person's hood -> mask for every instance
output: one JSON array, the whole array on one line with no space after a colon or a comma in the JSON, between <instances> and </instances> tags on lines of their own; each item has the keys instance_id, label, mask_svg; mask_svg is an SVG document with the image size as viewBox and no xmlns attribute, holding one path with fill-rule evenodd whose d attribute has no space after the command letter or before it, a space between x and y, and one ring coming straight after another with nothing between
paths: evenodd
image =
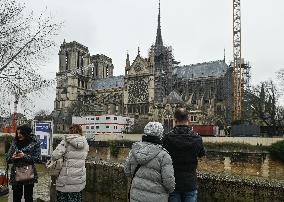
<instances>
[{"instance_id":1,"label":"person's hood","mask_svg":"<svg viewBox=\"0 0 284 202\"><path fill-rule=\"evenodd\" d=\"M154 144L146 142L137 142L133 144L132 149L132 153L134 157L138 163L139 164L143 165L145 164L157 156L162 150L163 149L161 145Z\"/></svg>"},{"instance_id":2,"label":"person's hood","mask_svg":"<svg viewBox=\"0 0 284 202\"><path fill-rule=\"evenodd\" d=\"M78 149L82 149L84 147L85 141L85 137L79 134L69 134L65 135L66 140L69 144Z\"/></svg>"},{"instance_id":3,"label":"person's hood","mask_svg":"<svg viewBox=\"0 0 284 202\"><path fill-rule=\"evenodd\" d=\"M171 143L177 147L182 150L189 150L195 148L202 140L200 136L193 132L189 126L175 126L172 131L169 133L168 138Z\"/></svg>"}]
</instances>

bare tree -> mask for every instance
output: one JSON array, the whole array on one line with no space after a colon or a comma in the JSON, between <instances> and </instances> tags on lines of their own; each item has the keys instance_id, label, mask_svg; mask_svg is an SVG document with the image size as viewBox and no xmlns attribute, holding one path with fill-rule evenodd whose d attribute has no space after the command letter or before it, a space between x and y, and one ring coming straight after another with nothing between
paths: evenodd
<instances>
[{"instance_id":1,"label":"bare tree","mask_svg":"<svg viewBox=\"0 0 284 202\"><path fill-rule=\"evenodd\" d=\"M38 110L40 111L36 112L34 119L38 121L51 120L52 120L52 116L51 113L50 113L46 110Z\"/></svg>"},{"instance_id":2,"label":"bare tree","mask_svg":"<svg viewBox=\"0 0 284 202\"><path fill-rule=\"evenodd\" d=\"M278 80L280 84L280 86L284 86L284 68L280 69L277 73L276 72ZM284 91L284 90L282 87L280 90L282 95L283 95Z\"/></svg>"},{"instance_id":3,"label":"bare tree","mask_svg":"<svg viewBox=\"0 0 284 202\"><path fill-rule=\"evenodd\" d=\"M73 102L69 108L67 110L68 113L73 116L85 116L95 114L100 114L105 113L102 106L96 104L96 103L89 100L85 100L83 101L80 97L79 100Z\"/></svg>"},{"instance_id":4,"label":"bare tree","mask_svg":"<svg viewBox=\"0 0 284 202\"><path fill-rule=\"evenodd\" d=\"M134 124L133 120L132 120L129 118L126 119L126 124L124 125L123 132L124 133L129 134L127 133L132 132Z\"/></svg>"},{"instance_id":5,"label":"bare tree","mask_svg":"<svg viewBox=\"0 0 284 202\"><path fill-rule=\"evenodd\" d=\"M284 68L282 69L281 69L277 72L277 76L278 78L282 83L283 85L284 83Z\"/></svg>"},{"instance_id":6,"label":"bare tree","mask_svg":"<svg viewBox=\"0 0 284 202\"><path fill-rule=\"evenodd\" d=\"M253 86L251 91L250 94L249 102L250 108L252 111L252 119L261 123L267 126L271 127L272 133L276 134L277 130L283 128L283 124L284 118L282 112L283 114L283 107L279 105L279 92L274 82L272 81L264 81L266 82L262 82L260 85L254 86Z\"/></svg>"},{"instance_id":7,"label":"bare tree","mask_svg":"<svg viewBox=\"0 0 284 202\"><path fill-rule=\"evenodd\" d=\"M72 116L85 116L88 111L89 107L86 105L85 105L83 101L78 100L78 101L73 102L70 107L69 107L67 111L68 111L68 113Z\"/></svg>"},{"instance_id":8,"label":"bare tree","mask_svg":"<svg viewBox=\"0 0 284 202\"><path fill-rule=\"evenodd\" d=\"M15 0L1 0L0 5L0 87L0 93L9 100L13 97L20 98L19 97L23 98L30 93L52 85L54 81L49 81L45 79L38 73L38 67L46 61L49 49L55 45L54 38L61 26L61 23L55 23L51 17L45 17L45 12L37 16L32 12L28 13L24 4ZM1 105L4 106L3 99Z\"/></svg>"}]
</instances>

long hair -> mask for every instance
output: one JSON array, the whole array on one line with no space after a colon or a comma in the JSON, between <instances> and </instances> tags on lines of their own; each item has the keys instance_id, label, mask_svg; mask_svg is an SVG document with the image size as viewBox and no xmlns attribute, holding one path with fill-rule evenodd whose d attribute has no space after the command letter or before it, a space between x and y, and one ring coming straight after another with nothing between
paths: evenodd
<instances>
[{"instance_id":1,"label":"long hair","mask_svg":"<svg viewBox=\"0 0 284 202\"><path fill-rule=\"evenodd\" d=\"M26 125L20 125L22 126L18 126L15 132L15 137L17 141L18 139L18 132L19 130L22 135L26 140L30 140L31 139L30 135L31 137L32 128L31 130L30 126Z\"/></svg>"},{"instance_id":2,"label":"long hair","mask_svg":"<svg viewBox=\"0 0 284 202\"><path fill-rule=\"evenodd\" d=\"M20 125L22 126L18 126L16 130L15 138L15 142L19 150L20 149L21 149L29 144L33 141L31 136L32 130L30 126L28 125ZM19 140L19 136L18 131L21 133L24 138L23 140Z\"/></svg>"},{"instance_id":3,"label":"long hair","mask_svg":"<svg viewBox=\"0 0 284 202\"><path fill-rule=\"evenodd\" d=\"M72 124L69 129L69 133L72 134L78 134L82 135L82 129L80 125L76 124Z\"/></svg>"}]
</instances>

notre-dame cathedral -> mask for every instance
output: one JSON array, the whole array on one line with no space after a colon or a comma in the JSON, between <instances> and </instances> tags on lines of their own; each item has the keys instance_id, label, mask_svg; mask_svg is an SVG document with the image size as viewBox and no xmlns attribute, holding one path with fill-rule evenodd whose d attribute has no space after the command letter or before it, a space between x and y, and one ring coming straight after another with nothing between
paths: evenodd
<instances>
[{"instance_id":1,"label":"notre-dame cathedral","mask_svg":"<svg viewBox=\"0 0 284 202\"><path fill-rule=\"evenodd\" d=\"M194 124L212 124L221 126L230 121L232 101L232 70L225 62L225 58L221 60L181 66L174 59L171 47L163 45L160 22L160 7L159 9L157 33L155 43L151 47L147 57L141 56L139 49L136 57L133 62L130 61L128 52L126 57L125 74L120 76L114 76L113 73L114 66L110 57L103 55L91 55L87 47L75 41L67 43L64 41L60 47L59 56L59 72L56 74L57 82L55 106L53 114L55 122L55 128L56 132L66 132L71 122L72 115L79 116L99 114L121 114L130 116L135 118L135 123L136 131L139 132L147 122L153 120L162 122L166 128L170 128L174 125L173 116L173 112L176 107L181 105L187 107L190 112L190 121Z\"/></svg>"}]
</instances>

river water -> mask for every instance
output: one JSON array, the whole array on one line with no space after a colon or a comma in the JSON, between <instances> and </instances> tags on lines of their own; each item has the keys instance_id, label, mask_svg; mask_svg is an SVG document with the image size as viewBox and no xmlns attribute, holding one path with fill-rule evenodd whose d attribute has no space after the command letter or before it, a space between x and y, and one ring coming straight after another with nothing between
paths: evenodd
<instances>
[{"instance_id":1,"label":"river water","mask_svg":"<svg viewBox=\"0 0 284 202\"><path fill-rule=\"evenodd\" d=\"M224 173L228 175L250 176L251 177L261 177L270 179L274 179L284 181L284 164L278 161L272 160L269 154L262 154L254 155L254 157L242 158L236 155L235 156L229 155L224 154L220 155L213 153L199 160L198 170L207 172L218 173Z\"/></svg>"}]
</instances>

